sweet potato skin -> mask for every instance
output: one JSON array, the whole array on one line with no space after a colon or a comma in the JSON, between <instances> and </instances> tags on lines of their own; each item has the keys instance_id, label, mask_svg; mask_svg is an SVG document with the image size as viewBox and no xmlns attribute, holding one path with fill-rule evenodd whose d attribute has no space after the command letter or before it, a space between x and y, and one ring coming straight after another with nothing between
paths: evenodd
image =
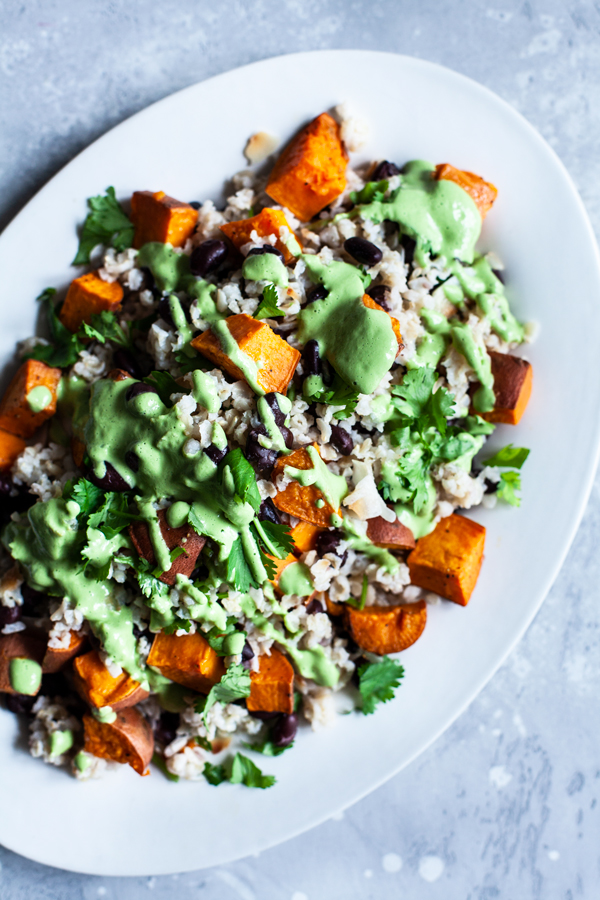
<instances>
[{"instance_id":1,"label":"sweet potato skin","mask_svg":"<svg viewBox=\"0 0 600 900\"><path fill-rule=\"evenodd\" d=\"M322 492L314 485L302 486L295 479L283 491L279 491L273 500L274 505L280 510L321 528L330 527L332 513L339 513L326 500L321 508L315 506L316 500L324 500ZM279 474L288 466L299 469L309 469L313 468L311 458L305 448L300 448L285 456L280 456L277 460L273 469L272 478L274 483ZM318 450L318 446L314 443L314 447Z\"/></svg>"},{"instance_id":2,"label":"sweet potato skin","mask_svg":"<svg viewBox=\"0 0 600 900\"><path fill-rule=\"evenodd\" d=\"M281 227L287 227L292 235L291 229L283 211L269 208L265 208L258 214L250 218L230 222L220 226L220 230L233 244L238 249L250 241L251 232L255 230L260 238L274 234L277 238L275 246L283 254L285 263L289 264L294 258L286 246L279 238L279 231Z\"/></svg>"},{"instance_id":3,"label":"sweet potato skin","mask_svg":"<svg viewBox=\"0 0 600 900\"><path fill-rule=\"evenodd\" d=\"M367 530L367 537L375 544L379 547L392 550L411 550L415 548L415 539L411 530L401 523L399 519L391 523L379 516L368 519Z\"/></svg>"},{"instance_id":4,"label":"sweet potato skin","mask_svg":"<svg viewBox=\"0 0 600 900\"><path fill-rule=\"evenodd\" d=\"M398 353L403 349L404 345L400 329L400 325L399 321L385 310L369 295L365 293L362 298L364 306L371 309L376 309L386 313L390 318L393 330L398 343Z\"/></svg>"},{"instance_id":5,"label":"sweet potato skin","mask_svg":"<svg viewBox=\"0 0 600 900\"><path fill-rule=\"evenodd\" d=\"M400 604L396 606L372 606L359 610L346 606L345 615L346 627L354 640L363 650L380 655L399 652L408 648L421 636L427 622L427 612L425 600L412 604Z\"/></svg>"},{"instance_id":6,"label":"sweet potato skin","mask_svg":"<svg viewBox=\"0 0 600 900\"><path fill-rule=\"evenodd\" d=\"M266 323L256 320L245 314L238 314L228 317L227 323L230 333L242 351L255 361L258 366L257 382L265 392L277 392L285 394L300 358L300 352L292 347L272 330ZM201 354L238 380L245 380L244 374L222 350L218 337L209 328L190 342Z\"/></svg>"},{"instance_id":7,"label":"sweet potato skin","mask_svg":"<svg viewBox=\"0 0 600 900\"><path fill-rule=\"evenodd\" d=\"M198 219L198 212L188 204L175 199L162 192L138 191L133 194L131 200L131 218L135 227L134 242L133 246L138 249L148 242L170 243L174 247L183 246L193 233Z\"/></svg>"},{"instance_id":8,"label":"sweet potato skin","mask_svg":"<svg viewBox=\"0 0 600 900\"><path fill-rule=\"evenodd\" d=\"M112 676L102 661L97 651L93 650L83 655L75 658L73 664L73 671L76 689L80 695L91 707L100 708L109 706L115 711L130 707L147 698L149 694L139 684L125 672L118 676Z\"/></svg>"},{"instance_id":9,"label":"sweet potato skin","mask_svg":"<svg viewBox=\"0 0 600 900\"><path fill-rule=\"evenodd\" d=\"M6 471L11 468L16 459L25 448L26 444L24 440L17 436L0 428L0 472Z\"/></svg>"},{"instance_id":10,"label":"sweet potato skin","mask_svg":"<svg viewBox=\"0 0 600 900\"><path fill-rule=\"evenodd\" d=\"M494 378L494 390L496 398L494 409L482 416L486 420L490 422L516 425L522 417L531 396L533 376L533 369L530 363L518 357L494 351L488 351L491 361L492 374Z\"/></svg>"},{"instance_id":11,"label":"sweet potato skin","mask_svg":"<svg viewBox=\"0 0 600 900\"><path fill-rule=\"evenodd\" d=\"M88 714L83 716L84 734L84 750L95 756L123 764L129 764L140 776L145 774L154 753L154 739L151 727L142 714L133 707L118 711L116 720L111 723L101 723Z\"/></svg>"},{"instance_id":12,"label":"sweet potato skin","mask_svg":"<svg viewBox=\"0 0 600 900\"><path fill-rule=\"evenodd\" d=\"M264 655L260 657L259 671L250 673L251 681L251 691L246 701L248 711L276 712L291 714L294 710L294 672L291 663L280 651L272 648L270 656Z\"/></svg>"},{"instance_id":13,"label":"sweet potato skin","mask_svg":"<svg viewBox=\"0 0 600 900\"><path fill-rule=\"evenodd\" d=\"M341 194L346 185L345 170L349 159L341 138L339 125L329 114L323 113L314 119L294 137L279 156L272 170L266 189L266 193L278 203L287 208L302 221L308 221Z\"/></svg>"},{"instance_id":14,"label":"sweet potato skin","mask_svg":"<svg viewBox=\"0 0 600 900\"><path fill-rule=\"evenodd\" d=\"M49 418L56 413L57 393L62 371L58 368L51 367L40 361L29 359L22 364L11 381L0 403L0 429L14 434L22 438L29 438ZM52 400L47 407L36 414L30 408L27 401L28 394L37 387L46 387L50 392Z\"/></svg>"},{"instance_id":15,"label":"sweet potato skin","mask_svg":"<svg viewBox=\"0 0 600 900\"><path fill-rule=\"evenodd\" d=\"M91 316L105 310L116 312L120 307L123 297L123 288L117 281L110 283L103 281L95 271L83 275L71 282L66 297L59 314L59 318L63 325L72 332L77 332L84 322L90 324Z\"/></svg>"},{"instance_id":16,"label":"sweet potato skin","mask_svg":"<svg viewBox=\"0 0 600 900\"><path fill-rule=\"evenodd\" d=\"M467 605L477 581L483 557L486 530L483 526L463 516L454 514L441 520L430 534L418 540L415 548L407 558L412 583L463 606Z\"/></svg>"},{"instance_id":17,"label":"sweet potato skin","mask_svg":"<svg viewBox=\"0 0 600 900\"><path fill-rule=\"evenodd\" d=\"M176 528L171 528L166 521L166 510L159 510L157 515L159 520L161 532L170 551L177 547L183 547L185 554L180 555L172 564L170 568L159 576L159 580L169 585L174 585L178 574L182 574L189 577L195 568L197 559L206 542L206 538L197 534L191 526L187 525ZM129 535L139 555L154 565L156 561L147 523L141 521L132 523L129 527Z\"/></svg>"},{"instance_id":18,"label":"sweet potato skin","mask_svg":"<svg viewBox=\"0 0 600 900\"><path fill-rule=\"evenodd\" d=\"M205 638L199 633L177 636L157 633L147 660L148 665L158 668L162 674L173 681L200 693L208 693L213 685L220 681L225 671L223 661L210 646Z\"/></svg>"},{"instance_id":19,"label":"sweet potato skin","mask_svg":"<svg viewBox=\"0 0 600 900\"><path fill-rule=\"evenodd\" d=\"M11 660L18 658L29 659L33 660L41 665L44 652L44 641L36 635L30 634L24 631L6 635L0 635L0 692L12 694L17 693L11 685L9 672Z\"/></svg>"},{"instance_id":20,"label":"sweet potato skin","mask_svg":"<svg viewBox=\"0 0 600 900\"><path fill-rule=\"evenodd\" d=\"M47 647L42 662L42 668L43 674L52 674L57 672L64 668L67 664L71 660L80 653L87 643L87 637L85 633L70 631L70 645L66 648L53 648Z\"/></svg>"},{"instance_id":21,"label":"sweet potato skin","mask_svg":"<svg viewBox=\"0 0 600 900\"><path fill-rule=\"evenodd\" d=\"M479 176L467 171L460 170L447 163L436 166L435 175L436 180L448 180L455 183L469 194L475 203L480 213L482 219L484 219L495 201L498 192L496 187Z\"/></svg>"}]
</instances>

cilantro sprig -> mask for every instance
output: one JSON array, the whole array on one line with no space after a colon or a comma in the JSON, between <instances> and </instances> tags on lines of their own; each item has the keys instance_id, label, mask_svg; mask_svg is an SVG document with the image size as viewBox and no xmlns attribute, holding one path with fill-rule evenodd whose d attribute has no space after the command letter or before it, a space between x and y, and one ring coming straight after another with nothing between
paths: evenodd
<instances>
[{"instance_id":1,"label":"cilantro sprig","mask_svg":"<svg viewBox=\"0 0 600 900\"><path fill-rule=\"evenodd\" d=\"M497 496L512 506L519 507L521 502L521 478L520 472L515 470L520 470L528 457L530 452L529 448L515 447L510 443L484 462L486 466L504 468L509 470L501 473L497 491Z\"/></svg>"},{"instance_id":2,"label":"cilantro sprig","mask_svg":"<svg viewBox=\"0 0 600 900\"><path fill-rule=\"evenodd\" d=\"M134 225L126 215L116 199L114 187L108 187L104 195L99 195L89 198L87 202L90 211L87 216L82 227L78 250L72 264L80 265L89 263L91 253L96 246L101 245L114 247L118 252L132 246L134 234Z\"/></svg>"},{"instance_id":3,"label":"cilantro sprig","mask_svg":"<svg viewBox=\"0 0 600 900\"><path fill-rule=\"evenodd\" d=\"M404 674L404 667L390 657L384 656L380 662L366 663L358 668L359 690L361 697L361 710L365 715L372 714L380 703L384 703L394 698L395 690L399 687Z\"/></svg>"},{"instance_id":4,"label":"cilantro sprig","mask_svg":"<svg viewBox=\"0 0 600 900\"><path fill-rule=\"evenodd\" d=\"M255 319L271 318L280 316L284 313L278 306L278 294L275 285L271 283L266 285L262 293L262 299L254 314Z\"/></svg>"},{"instance_id":5,"label":"cilantro sprig","mask_svg":"<svg viewBox=\"0 0 600 900\"><path fill-rule=\"evenodd\" d=\"M264 774L249 758L238 752L234 757L224 763L216 765L206 762L202 773L209 784L216 786L224 782L228 782L232 784L242 784L251 788L265 789L273 786L276 782L275 776Z\"/></svg>"},{"instance_id":6,"label":"cilantro sprig","mask_svg":"<svg viewBox=\"0 0 600 900\"><path fill-rule=\"evenodd\" d=\"M372 181L366 183L364 187L358 192L351 192L350 199L354 205L364 204L374 202L383 201L389 186L388 180L382 180L377 182Z\"/></svg>"},{"instance_id":7,"label":"cilantro sprig","mask_svg":"<svg viewBox=\"0 0 600 900\"><path fill-rule=\"evenodd\" d=\"M195 706L196 712L201 713L206 721L206 716L214 704L218 702L225 704L249 696L251 683L249 671L239 664L229 666L221 680L211 688L207 696L198 699Z\"/></svg>"},{"instance_id":8,"label":"cilantro sprig","mask_svg":"<svg viewBox=\"0 0 600 900\"><path fill-rule=\"evenodd\" d=\"M43 306L47 318L50 334L50 343L33 347L26 355L26 358L38 360L43 362L50 366L61 368L65 368L75 363L84 346L77 334L70 332L61 322L56 312L53 298L57 290L53 288L46 288L36 299Z\"/></svg>"},{"instance_id":9,"label":"cilantro sprig","mask_svg":"<svg viewBox=\"0 0 600 900\"><path fill-rule=\"evenodd\" d=\"M340 420L350 417L354 411L358 402L359 396L359 392L344 382L336 372L331 385L315 390L311 393L304 393L304 397L308 403L322 403L330 405L342 407L334 413L333 418Z\"/></svg>"}]
</instances>

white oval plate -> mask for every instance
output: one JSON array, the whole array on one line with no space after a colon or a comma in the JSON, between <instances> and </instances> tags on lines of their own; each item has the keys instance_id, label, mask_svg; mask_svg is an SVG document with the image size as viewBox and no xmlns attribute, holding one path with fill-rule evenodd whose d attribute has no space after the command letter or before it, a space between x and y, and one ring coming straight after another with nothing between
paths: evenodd
<instances>
[{"instance_id":1,"label":"white oval plate","mask_svg":"<svg viewBox=\"0 0 600 900\"><path fill-rule=\"evenodd\" d=\"M302 732L293 751L277 759L263 758L262 768L277 775L278 785L267 791L193 783L171 784L157 772L142 780L127 767L101 781L83 784L32 758L20 748L16 718L0 709L0 840L7 847L40 862L82 872L109 875L163 874L220 864L263 850L310 828L370 792L418 755L453 721L481 689L528 626L555 577L577 528L591 486L599 443L600 275L596 245L587 216L566 171L546 143L514 110L485 88L447 69L413 58L363 51L328 51L290 55L253 64L188 88L148 108L105 135L63 169L21 212L0 239L0 268L3 290L0 359L10 361L15 341L32 333L36 317L34 298L46 285L64 286L74 276L68 265L76 250L76 227L85 216L85 199L112 184L121 198L138 189L164 190L181 199L220 198L223 180L244 166L242 150L250 133L264 129L286 140L305 120L346 99L371 121L371 140L359 157L403 161L419 157L479 172L499 187L499 199L486 223L480 246L496 250L505 261L509 294L518 317L542 322L541 336L527 352L535 369L534 397L519 428L499 427L497 444L513 442L533 450L524 470L524 501L520 510L504 507L474 516L488 528L486 557L477 588L466 610L445 602L431 608L425 636L401 657L407 674L396 699L368 718L358 714L341 717L334 728L315 734Z\"/></svg>"}]
</instances>

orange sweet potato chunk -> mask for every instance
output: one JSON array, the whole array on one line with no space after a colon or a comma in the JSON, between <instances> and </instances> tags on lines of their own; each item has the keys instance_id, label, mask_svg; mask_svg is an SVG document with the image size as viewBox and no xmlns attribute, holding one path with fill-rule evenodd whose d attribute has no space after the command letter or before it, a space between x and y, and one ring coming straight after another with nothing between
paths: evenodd
<instances>
[{"instance_id":1,"label":"orange sweet potato chunk","mask_svg":"<svg viewBox=\"0 0 600 900\"><path fill-rule=\"evenodd\" d=\"M383 518L378 516L368 520L367 529L367 537L375 544L379 547L392 550L411 550L415 548L415 540L412 531L400 522L398 518L393 522L390 523Z\"/></svg>"},{"instance_id":2,"label":"orange sweet potato chunk","mask_svg":"<svg viewBox=\"0 0 600 900\"><path fill-rule=\"evenodd\" d=\"M266 193L278 203L287 208L302 221L308 221L343 192L346 185L345 173L348 157L340 135L340 127L329 114L323 112L298 133L286 147L276 161L266 187Z\"/></svg>"},{"instance_id":3,"label":"orange sweet potato chunk","mask_svg":"<svg viewBox=\"0 0 600 900\"><path fill-rule=\"evenodd\" d=\"M260 657L259 671L250 673L251 681L251 690L246 702L249 711L276 712L290 714L294 712L294 672L291 663L281 652L275 649L271 649L271 656L264 655Z\"/></svg>"},{"instance_id":4,"label":"orange sweet potato chunk","mask_svg":"<svg viewBox=\"0 0 600 900\"><path fill-rule=\"evenodd\" d=\"M305 521L301 521L290 532L295 544L293 551L299 554L306 553L315 549L318 536L326 529Z\"/></svg>"},{"instance_id":5,"label":"orange sweet potato chunk","mask_svg":"<svg viewBox=\"0 0 600 900\"><path fill-rule=\"evenodd\" d=\"M29 438L49 418L56 413L57 392L62 370L47 365L40 361L29 359L22 364L11 381L0 403L0 429L10 432L22 438ZM31 409L27 399L31 392L38 387L47 388L51 396L49 404L42 410L36 413Z\"/></svg>"},{"instance_id":6,"label":"orange sweet potato chunk","mask_svg":"<svg viewBox=\"0 0 600 900\"><path fill-rule=\"evenodd\" d=\"M170 243L174 247L183 246L194 231L198 217L198 211L188 204L174 199L163 192L137 191L131 197L131 218L135 227L134 241L133 246L138 249L148 242Z\"/></svg>"},{"instance_id":7,"label":"orange sweet potato chunk","mask_svg":"<svg viewBox=\"0 0 600 900\"><path fill-rule=\"evenodd\" d=\"M55 648L47 647L42 663L42 670L44 674L52 674L59 671L82 650L87 641L87 637L85 633L72 631L70 634L70 642L68 647L64 648Z\"/></svg>"},{"instance_id":8,"label":"orange sweet potato chunk","mask_svg":"<svg viewBox=\"0 0 600 900\"><path fill-rule=\"evenodd\" d=\"M16 459L25 448L26 444L24 440L17 436L0 428L0 471L5 471L11 468Z\"/></svg>"},{"instance_id":9,"label":"orange sweet potato chunk","mask_svg":"<svg viewBox=\"0 0 600 900\"><path fill-rule=\"evenodd\" d=\"M532 390L533 370L530 363L518 357L493 351L488 351L491 361L492 374L494 378L494 390L496 399L494 409L481 417L490 422L516 425L520 420L528 404Z\"/></svg>"},{"instance_id":10,"label":"orange sweet potato chunk","mask_svg":"<svg viewBox=\"0 0 600 900\"><path fill-rule=\"evenodd\" d=\"M260 238L274 234L278 238L275 247L280 250L284 257L285 263L289 264L294 258L284 243L279 238L279 232L281 227L285 226L292 232L288 222L283 211L269 208L265 208L258 214L251 218L230 222L220 226L220 230L228 237L237 249L250 241L251 232L255 230Z\"/></svg>"},{"instance_id":11,"label":"orange sweet potato chunk","mask_svg":"<svg viewBox=\"0 0 600 900\"><path fill-rule=\"evenodd\" d=\"M485 527L463 516L453 515L441 520L430 534L418 540L416 547L408 557L407 561L412 583L437 594L462 606L466 606L476 584L483 557L485 538Z\"/></svg>"},{"instance_id":12,"label":"orange sweet potato chunk","mask_svg":"<svg viewBox=\"0 0 600 900\"><path fill-rule=\"evenodd\" d=\"M200 693L208 693L213 685L220 681L225 671L223 661L210 646L207 640L199 633L178 636L159 633L155 636L147 661L148 665L155 667L166 677L173 681Z\"/></svg>"},{"instance_id":13,"label":"orange sweet potato chunk","mask_svg":"<svg viewBox=\"0 0 600 900\"><path fill-rule=\"evenodd\" d=\"M283 491L279 491L273 500L274 505L280 510L321 528L330 527L332 514L338 513L325 499L320 489L313 485L304 486L293 480ZM305 448L300 448L285 456L280 456L275 463L272 474L273 483L287 465L297 469L309 469L313 468L311 458ZM324 505L320 508L315 505L318 500L324 500ZM313 444L314 447L318 450L317 444Z\"/></svg>"},{"instance_id":14,"label":"orange sweet potato chunk","mask_svg":"<svg viewBox=\"0 0 600 900\"><path fill-rule=\"evenodd\" d=\"M0 635L0 692L13 694L17 693L12 687L10 679L10 664L12 659L29 659L41 664L44 653L44 641L36 635L22 631L7 635Z\"/></svg>"},{"instance_id":15,"label":"orange sweet potato chunk","mask_svg":"<svg viewBox=\"0 0 600 900\"><path fill-rule=\"evenodd\" d=\"M497 196L498 191L496 187L479 176L467 171L457 169L449 164L436 165L435 178L439 180L448 180L455 183L469 194L475 203L483 220L490 210Z\"/></svg>"},{"instance_id":16,"label":"orange sweet potato chunk","mask_svg":"<svg viewBox=\"0 0 600 900\"><path fill-rule=\"evenodd\" d=\"M387 313L389 315L394 333L398 343L398 353L403 349L404 345L400 329L400 323L396 318ZM375 300L365 293L363 296L363 305L368 308L375 309L386 312Z\"/></svg>"},{"instance_id":17,"label":"orange sweet potato chunk","mask_svg":"<svg viewBox=\"0 0 600 900\"><path fill-rule=\"evenodd\" d=\"M137 709L132 707L118 711L116 720L111 723L101 723L88 714L83 717L84 731L84 750L95 756L123 764L129 764L140 776L145 774L154 753L154 737L149 723Z\"/></svg>"},{"instance_id":18,"label":"orange sweet potato chunk","mask_svg":"<svg viewBox=\"0 0 600 900\"><path fill-rule=\"evenodd\" d=\"M251 358L258 366L257 382L265 392L277 392L285 394L300 358L300 352L293 348L267 325L244 314L229 316L226 321L230 332L241 350ZM196 337L191 343L194 348L229 374L239 380L244 380L244 374L222 350L218 337L209 329Z\"/></svg>"},{"instance_id":19,"label":"orange sweet potato chunk","mask_svg":"<svg viewBox=\"0 0 600 900\"><path fill-rule=\"evenodd\" d=\"M123 289L117 281L110 283L101 279L95 271L83 275L71 282L64 302L60 311L59 318L63 325L72 332L77 332L84 322L89 324L92 315L106 310L114 312L119 309L123 298Z\"/></svg>"},{"instance_id":20,"label":"orange sweet potato chunk","mask_svg":"<svg viewBox=\"0 0 600 900\"><path fill-rule=\"evenodd\" d=\"M195 568L197 559L206 542L206 538L197 534L191 526L187 525L176 528L171 528L166 521L166 510L158 510L158 518L162 535L170 551L180 546L186 552L175 559L170 568L159 576L159 580L169 585L174 585L178 574L182 574L189 577ZM147 522L141 521L132 523L129 527L129 535L139 555L155 566L156 560Z\"/></svg>"},{"instance_id":21,"label":"orange sweet potato chunk","mask_svg":"<svg viewBox=\"0 0 600 900\"><path fill-rule=\"evenodd\" d=\"M102 661L97 651L93 650L74 659L73 669L77 691L90 706L97 708L109 706L116 711L133 706L142 700L148 697L148 692L142 688L138 682L125 672L116 677L112 676Z\"/></svg>"},{"instance_id":22,"label":"orange sweet potato chunk","mask_svg":"<svg viewBox=\"0 0 600 900\"><path fill-rule=\"evenodd\" d=\"M350 607L346 607L346 627L354 640L363 650L380 655L384 655L405 650L419 639L426 625L427 613L425 600L412 604L402 604L395 606L372 606L359 610Z\"/></svg>"}]
</instances>

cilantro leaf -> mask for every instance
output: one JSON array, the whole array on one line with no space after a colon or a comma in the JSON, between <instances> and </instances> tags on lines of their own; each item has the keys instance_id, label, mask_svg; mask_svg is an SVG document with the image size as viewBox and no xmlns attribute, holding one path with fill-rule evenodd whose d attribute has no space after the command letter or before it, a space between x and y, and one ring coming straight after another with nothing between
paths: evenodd
<instances>
[{"instance_id":1,"label":"cilantro leaf","mask_svg":"<svg viewBox=\"0 0 600 900\"><path fill-rule=\"evenodd\" d=\"M492 434L496 427L494 423L485 421L482 417L477 414L473 416L467 416L462 419L461 420L462 429L475 436L480 435L487 435Z\"/></svg>"},{"instance_id":2,"label":"cilantro leaf","mask_svg":"<svg viewBox=\"0 0 600 900\"><path fill-rule=\"evenodd\" d=\"M249 749L267 756L273 757L281 755L284 752L294 746L294 741L281 747L275 745L272 740L267 739L262 742L253 743L243 742L243 746Z\"/></svg>"},{"instance_id":3,"label":"cilantro leaf","mask_svg":"<svg viewBox=\"0 0 600 900\"><path fill-rule=\"evenodd\" d=\"M203 774L208 783L214 786L217 786L228 780L224 765L222 764L217 765L206 762L203 769Z\"/></svg>"},{"instance_id":4,"label":"cilantro leaf","mask_svg":"<svg viewBox=\"0 0 600 900\"><path fill-rule=\"evenodd\" d=\"M368 576L364 572L360 598L358 600L351 595L347 598L346 603L354 608L358 610L363 610L366 603L368 587Z\"/></svg>"},{"instance_id":5,"label":"cilantro leaf","mask_svg":"<svg viewBox=\"0 0 600 900\"><path fill-rule=\"evenodd\" d=\"M105 195L98 195L88 199L87 203L90 210L85 220L82 228L78 250L72 264L79 265L89 263L92 250L99 244L113 247L120 252L133 244L134 227L116 199L114 187L107 187Z\"/></svg>"},{"instance_id":6,"label":"cilantro leaf","mask_svg":"<svg viewBox=\"0 0 600 900\"><path fill-rule=\"evenodd\" d=\"M172 407L171 395L175 393L191 393L190 388L180 385L169 372L153 370L149 376L143 379L145 383L155 388L163 404L168 407Z\"/></svg>"},{"instance_id":7,"label":"cilantro leaf","mask_svg":"<svg viewBox=\"0 0 600 900\"><path fill-rule=\"evenodd\" d=\"M285 313L278 307L278 294L274 284L269 284L264 287L261 301L254 314L255 319L271 318L279 316Z\"/></svg>"},{"instance_id":8,"label":"cilantro leaf","mask_svg":"<svg viewBox=\"0 0 600 900\"><path fill-rule=\"evenodd\" d=\"M358 668L359 688L362 700L361 710L365 714L372 714L379 703L384 703L394 698L394 690L398 688L404 675L404 669L400 664L385 655L380 662L372 663L366 663Z\"/></svg>"},{"instance_id":9,"label":"cilantro leaf","mask_svg":"<svg viewBox=\"0 0 600 900\"><path fill-rule=\"evenodd\" d=\"M190 619L182 619L176 616L174 622L169 625L163 627L163 632L170 635L175 634L178 630L182 630L188 633L190 632L192 623Z\"/></svg>"},{"instance_id":10,"label":"cilantro leaf","mask_svg":"<svg viewBox=\"0 0 600 900\"><path fill-rule=\"evenodd\" d=\"M515 492L521 490L521 477L519 472L509 470L501 474L499 485L497 492L497 496L501 499L513 506L519 507L521 502L521 496Z\"/></svg>"},{"instance_id":11,"label":"cilantro leaf","mask_svg":"<svg viewBox=\"0 0 600 900\"><path fill-rule=\"evenodd\" d=\"M526 460L530 452L528 448L515 447L511 444L510 443L484 462L486 466L492 466L520 469Z\"/></svg>"},{"instance_id":12,"label":"cilantro leaf","mask_svg":"<svg viewBox=\"0 0 600 900\"><path fill-rule=\"evenodd\" d=\"M88 521L89 526L100 530L109 539L124 530L132 520L139 520L140 517L129 513L129 498L127 492L105 492L102 503L95 511L90 514Z\"/></svg>"},{"instance_id":13,"label":"cilantro leaf","mask_svg":"<svg viewBox=\"0 0 600 900\"><path fill-rule=\"evenodd\" d=\"M344 382L339 375L335 373L331 386L326 386L310 394L306 393L304 398L310 403L322 403L341 407L343 408L335 412L333 416L335 419L342 420L351 416L355 409L359 398L359 392Z\"/></svg>"},{"instance_id":14,"label":"cilantro leaf","mask_svg":"<svg viewBox=\"0 0 600 900\"><path fill-rule=\"evenodd\" d=\"M256 482L256 475L254 469L244 456L241 448L237 448L229 452L219 465L221 472L228 468L233 479L234 487L236 496L243 502L249 503L258 514L261 503L261 497Z\"/></svg>"},{"instance_id":15,"label":"cilantro leaf","mask_svg":"<svg viewBox=\"0 0 600 900\"><path fill-rule=\"evenodd\" d=\"M35 359L54 367L65 368L74 364L77 360L79 354L84 348L77 335L69 331L62 323L56 313L53 298L56 293L55 288L47 288L38 296L37 301L44 306L48 322L50 334L50 343L45 345L38 345L34 347L26 354L25 358Z\"/></svg>"},{"instance_id":16,"label":"cilantro leaf","mask_svg":"<svg viewBox=\"0 0 600 900\"><path fill-rule=\"evenodd\" d=\"M388 180L382 180L378 182L371 181L366 183L360 192L351 192L350 197L352 203L356 205L382 201L384 198L389 186Z\"/></svg>"},{"instance_id":17,"label":"cilantro leaf","mask_svg":"<svg viewBox=\"0 0 600 900\"><path fill-rule=\"evenodd\" d=\"M111 562L110 560L103 565L98 567L92 564L88 559L84 565L85 576L97 582L103 582L107 580L110 572Z\"/></svg>"},{"instance_id":18,"label":"cilantro leaf","mask_svg":"<svg viewBox=\"0 0 600 900\"><path fill-rule=\"evenodd\" d=\"M402 384L392 388L392 393L394 397L393 403L397 410L406 418L415 420L422 416L426 406L431 397L434 385L438 377L434 368L423 366L406 372Z\"/></svg>"},{"instance_id":19,"label":"cilantro leaf","mask_svg":"<svg viewBox=\"0 0 600 900\"><path fill-rule=\"evenodd\" d=\"M196 711L203 713L204 717L216 702L226 704L238 699L249 696L251 683L249 671L241 665L233 665L228 668L220 681L212 687L206 698L201 698L203 707L199 710L197 701Z\"/></svg>"},{"instance_id":20,"label":"cilantro leaf","mask_svg":"<svg viewBox=\"0 0 600 900\"><path fill-rule=\"evenodd\" d=\"M128 335L119 323L115 313L108 310L104 310L99 313L90 315L90 323L83 323L79 333L80 336L95 340L103 344L108 340L120 347L127 348L131 348L131 341Z\"/></svg>"},{"instance_id":21,"label":"cilantro leaf","mask_svg":"<svg viewBox=\"0 0 600 900\"><path fill-rule=\"evenodd\" d=\"M84 478L80 478L77 482L71 484L63 490L63 498L73 499L80 506L80 516L86 516L94 512L102 503L105 496L105 492L91 482Z\"/></svg>"},{"instance_id":22,"label":"cilantro leaf","mask_svg":"<svg viewBox=\"0 0 600 900\"><path fill-rule=\"evenodd\" d=\"M162 773L168 780L175 783L179 782L179 776L175 775L168 770L166 763L162 755L155 751L152 758L152 762Z\"/></svg>"},{"instance_id":23,"label":"cilantro leaf","mask_svg":"<svg viewBox=\"0 0 600 900\"><path fill-rule=\"evenodd\" d=\"M247 757L238 752L233 759L229 781L233 784L243 784L248 787L253 788L265 789L270 787L276 783L276 778L271 775L266 775Z\"/></svg>"},{"instance_id":24,"label":"cilantro leaf","mask_svg":"<svg viewBox=\"0 0 600 900\"><path fill-rule=\"evenodd\" d=\"M293 551L295 543L288 525L278 524L265 520L258 523L257 527L261 538L267 537L269 542L269 548L278 558L283 559Z\"/></svg>"},{"instance_id":25,"label":"cilantro leaf","mask_svg":"<svg viewBox=\"0 0 600 900\"><path fill-rule=\"evenodd\" d=\"M227 559L227 579L230 584L234 585L235 589L242 593L247 593L249 587L256 587L257 585L254 579L245 557L241 537L238 537L232 545L230 553Z\"/></svg>"},{"instance_id":26,"label":"cilantro leaf","mask_svg":"<svg viewBox=\"0 0 600 900\"><path fill-rule=\"evenodd\" d=\"M203 634L213 650L220 656L230 656L242 650L246 637L246 633L237 629L236 626L237 621L236 617L231 616L227 618L227 622L225 630L220 629L215 626Z\"/></svg>"}]
</instances>

